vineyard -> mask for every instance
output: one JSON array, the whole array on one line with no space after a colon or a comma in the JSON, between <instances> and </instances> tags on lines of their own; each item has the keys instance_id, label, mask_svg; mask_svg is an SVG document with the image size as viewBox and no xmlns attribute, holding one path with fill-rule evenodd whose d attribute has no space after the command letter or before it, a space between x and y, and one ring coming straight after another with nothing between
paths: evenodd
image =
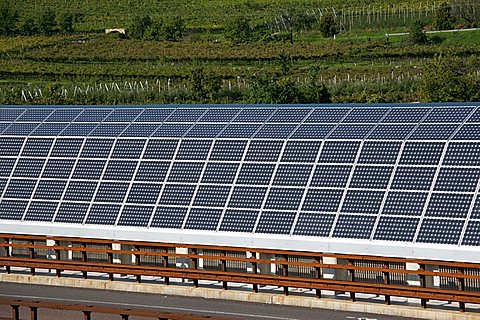
<instances>
[{"instance_id":1,"label":"vineyard","mask_svg":"<svg viewBox=\"0 0 480 320\"><path fill-rule=\"evenodd\" d=\"M10 27L8 36L0 36L0 103L8 104L73 103L184 103L207 102L222 103L321 102L391 102L429 100L421 91L425 71L438 56L468 60L466 73L476 86L480 64L480 31L427 35L422 43L409 36L385 36L389 33L410 32L416 20L423 30L438 30L439 12L448 13L448 28L478 27L480 19L480 3L472 0L454 0L450 2L386 1L354 1L350 2L317 0L268 1L264 0L229 1L222 0L189 2L185 1L103 1L83 0L76 2L53 0L29 0L17 6L13 1L8 8L14 14L16 27ZM128 39L104 33L104 28L127 27L132 33ZM326 37L321 28L327 15L333 15L335 37ZM183 22L173 41L163 34L173 28L167 24L173 18ZM149 21L138 37L133 31L141 21ZM32 22L30 36L22 35L27 21ZM53 18L46 33L41 29L50 14ZM70 25L65 25L65 11L71 15ZM259 96L259 88L271 93ZM0 16L9 12L0 6ZM55 12L48 11L53 7L58 8ZM197 80L198 69L202 78ZM472 98L464 96L461 100Z\"/></svg>"}]
</instances>

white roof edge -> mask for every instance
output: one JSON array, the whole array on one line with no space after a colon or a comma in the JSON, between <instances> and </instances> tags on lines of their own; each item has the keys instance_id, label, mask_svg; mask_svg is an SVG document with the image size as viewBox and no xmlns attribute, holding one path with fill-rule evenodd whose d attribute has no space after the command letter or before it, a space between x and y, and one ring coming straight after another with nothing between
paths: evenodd
<instances>
[{"instance_id":1,"label":"white roof edge","mask_svg":"<svg viewBox=\"0 0 480 320\"><path fill-rule=\"evenodd\" d=\"M271 249L328 253L377 256L419 259L461 262L480 263L480 247L460 246L450 245L362 240L278 235L271 235L225 232L161 229L130 227L89 226L69 224L5 221L0 224L0 233L15 234L44 235L48 236L90 238L113 240L122 240L205 245L240 247L256 249Z\"/></svg>"}]
</instances>

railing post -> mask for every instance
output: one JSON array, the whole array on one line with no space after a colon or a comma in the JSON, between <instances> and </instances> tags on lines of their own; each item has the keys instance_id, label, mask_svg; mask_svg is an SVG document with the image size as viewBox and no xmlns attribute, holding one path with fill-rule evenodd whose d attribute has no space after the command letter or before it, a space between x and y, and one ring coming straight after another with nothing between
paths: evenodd
<instances>
[{"instance_id":1,"label":"railing post","mask_svg":"<svg viewBox=\"0 0 480 320\"><path fill-rule=\"evenodd\" d=\"M91 320L91 313L93 312L89 311L82 311L83 315L84 315L83 319L86 320Z\"/></svg>"},{"instance_id":2,"label":"railing post","mask_svg":"<svg viewBox=\"0 0 480 320\"><path fill-rule=\"evenodd\" d=\"M289 276L288 264L286 263L284 264L282 264L282 276L287 277ZM289 294L289 290L288 286L284 286L283 291L284 291L284 295L288 295ZM285 253L282 257L284 261L288 262L288 255L286 254Z\"/></svg>"},{"instance_id":3,"label":"railing post","mask_svg":"<svg viewBox=\"0 0 480 320\"><path fill-rule=\"evenodd\" d=\"M191 258L192 262L192 269L197 270L198 268L198 258ZM193 283L193 285L196 289L199 285L199 283L198 279L192 279ZM197 255L198 253L198 252L197 248L191 248L192 254Z\"/></svg>"},{"instance_id":4,"label":"railing post","mask_svg":"<svg viewBox=\"0 0 480 320\"><path fill-rule=\"evenodd\" d=\"M140 259L140 255L137 253L134 254L135 258L135 264L138 266L142 265L141 264ZM141 275L137 273L136 278L137 283L141 283L142 282ZM139 250L139 246L135 245L134 248L134 250L138 252Z\"/></svg>"},{"instance_id":5,"label":"railing post","mask_svg":"<svg viewBox=\"0 0 480 320\"><path fill-rule=\"evenodd\" d=\"M419 275L420 281L420 287L425 288L426 288L426 276L422 274L423 275ZM427 299L423 298L421 298L421 307L425 309L426 307L427 309ZM420 264L419 266L419 270L421 271L425 271L425 264Z\"/></svg>"},{"instance_id":6,"label":"railing post","mask_svg":"<svg viewBox=\"0 0 480 320\"><path fill-rule=\"evenodd\" d=\"M83 243L81 244L84 250L81 251L82 255L82 262L87 262L88 258L87 257L87 253L86 249L87 247L86 243ZM83 271L82 274L83 274L83 278L86 279L88 278L88 274L87 271Z\"/></svg>"},{"instance_id":7,"label":"railing post","mask_svg":"<svg viewBox=\"0 0 480 320\"><path fill-rule=\"evenodd\" d=\"M31 320L38 320L38 307L30 307Z\"/></svg>"},{"instance_id":8,"label":"railing post","mask_svg":"<svg viewBox=\"0 0 480 320\"><path fill-rule=\"evenodd\" d=\"M226 272L227 270L227 263L225 259L221 259L221 270L222 272ZM223 289L226 290L228 289L228 283L227 281L223 281L222 284ZM222 250L221 253L221 257L225 257L227 255L226 250Z\"/></svg>"},{"instance_id":9,"label":"railing post","mask_svg":"<svg viewBox=\"0 0 480 320\"><path fill-rule=\"evenodd\" d=\"M315 276L317 279L321 279L322 277L321 268L318 266L316 266L315 269ZM316 289L315 292L316 292L316 296L317 298L321 298L321 289ZM317 257L319 256L315 257L315 262L317 263L321 263L321 257Z\"/></svg>"},{"instance_id":10,"label":"railing post","mask_svg":"<svg viewBox=\"0 0 480 320\"><path fill-rule=\"evenodd\" d=\"M465 278L461 277L463 278L458 278L459 284L459 290L463 291L461 292L465 291ZM459 308L460 312L465 312L466 310L465 306L465 302L459 302ZM462 266L458 271L462 274L465 274L465 270Z\"/></svg>"},{"instance_id":11,"label":"railing post","mask_svg":"<svg viewBox=\"0 0 480 320\"><path fill-rule=\"evenodd\" d=\"M55 249L56 260L59 261L61 260L61 250L59 249ZM56 269L56 275L57 277L61 277L61 274L62 270L58 269ZM54 240L55 242L55 246L60 246L60 242L58 240Z\"/></svg>"},{"instance_id":12,"label":"railing post","mask_svg":"<svg viewBox=\"0 0 480 320\"><path fill-rule=\"evenodd\" d=\"M30 248L29 251L29 258L31 259L35 259L35 250L34 248ZM35 268L31 267L33 268L30 268L31 272L32 277L33 276L35 275L35 270L36 272ZM30 245L35 245L35 241L34 240L30 240Z\"/></svg>"},{"instance_id":13,"label":"railing post","mask_svg":"<svg viewBox=\"0 0 480 320\"><path fill-rule=\"evenodd\" d=\"M252 272L255 274L259 273L258 272L258 263L256 262L252 262ZM254 293L258 293L258 284L254 283L253 286L253 291ZM257 259L257 253L255 252L251 252L251 256L253 259Z\"/></svg>"},{"instance_id":14,"label":"railing post","mask_svg":"<svg viewBox=\"0 0 480 320\"><path fill-rule=\"evenodd\" d=\"M352 269L348 269L349 273L349 275L350 279L349 279L352 283L352 285L355 281L355 271L352 267ZM350 300L353 302L357 301L356 300L355 292L350 292ZM353 259L349 259L348 262L349 265L353 267L354 265L354 261Z\"/></svg>"},{"instance_id":15,"label":"railing post","mask_svg":"<svg viewBox=\"0 0 480 320\"><path fill-rule=\"evenodd\" d=\"M384 284L389 285L391 281L390 280L390 272L384 270L383 275ZM385 295L385 304L390 305L391 303L391 298L389 295ZM390 263L387 261L385 261L384 264L384 268L390 268Z\"/></svg>"},{"instance_id":16,"label":"railing post","mask_svg":"<svg viewBox=\"0 0 480 320\"><path fill-rule=\"evenodd\" d=\"M10 247L11 242L10 238L5 238L6 242L8 245L5 249L5 256L7 257L11 257L11 245ZM10 266L6 266L6 270L7 274L10 274L11 272L11 268Z\"/></svg>"},{"instance_id":17,"label":"railing post","mask_svg":"<svg viewBox=\"0 0 480 320\"><path fill-rule=\"evenodd\" d=\"M12 311L12 320L20 320L19 306L17 305L11 305Z\"/></svg>"},{"instance_id":18,"label":"railing post","mask_svg":"<svg viewBox=\"0 0 480 320\"><path fill-rule=\"evenodd\" d=\"M113 264L114 263L113 256L113 252L109 252L108 255L108 262L109 264ZM114 280L114 276L113 273L109 273L108 276L109 277L109 281L113 281ZM110 250L114 250L114 244L112 243L110 243Z\"/></svg>"},{"instance_id":19,"label":"railing post","mask_svg":"<svg viewBox=\"0 0 480 320\"><path fill-rule=\"evenodd\" d=\"M168 268L169 267L168 256L169 255L165 255L164 257L163 255L163 266L164 268ZM169 277L164 277L165 284L168 285L170 284ZM166 247L164 247L162 248L165 253L168 253L168 248Z\"/></svg>"}]
</instances>

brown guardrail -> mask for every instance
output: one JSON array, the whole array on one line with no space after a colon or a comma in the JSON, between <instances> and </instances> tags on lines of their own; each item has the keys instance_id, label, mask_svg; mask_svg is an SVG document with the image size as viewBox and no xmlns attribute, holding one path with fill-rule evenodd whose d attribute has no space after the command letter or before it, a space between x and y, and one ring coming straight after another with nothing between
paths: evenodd
<instances>
[{"instance_id":1,"label":"brown guardrail","mask_svg":"<svg viewBox=\"0 0 480 320\"><path fill-rule=\"evenodd\" d=\"M5 248L4 256L0 256L0 264L6 267L8 273L12 267L30 268L33 276L36 269L54 269L59 278L64 270L81 271L86 279L89 272L108 273L110 280L114 280L114 274L123 274L134 275L139 283L142 276L150 276L163 277L168 285L170 278L180 278L193 280L193 286L199 286L199 280L207 280L222 281L224 289L228 289L228 282L252 284L256 293L260 285L271 285L283 287L285 295L289 293L289 287L303 288L315 290L319 298L323 289L339 292L349 292L351 300L355 302L355 293L363 293L384 295L386 304L391 304L390 296L396 296L421 299L421 306L426 308L428 299L459 302L460 311L465 311L465 303L480 304L480 290L471 290L465 286L467 281L478 283L480 288L480 264L385 257L319 253L278 250L196 245L126 241L110 241L102 239L93 239L0 234L0 248ZM457 281L457 288L451 289L427 286L427 278L436 276ZM393 284L391 279L393 275L416 277L419 285ZM322 273L325 269L336 270L343 273L344 279L324 279ZM135 265L114 263L113 256L136 256ZM216 261L217 270L203 270L198 268L200 259ZM278 269L279 275L259 271L261 265L275 265ZM229 270L227 262L250 266L250 271ZM62 259L62 252L72 252L80 255L79 261ZM185 268L177 268L176 263L168 262L179 258L189 261ZM140 260L148 257L160 259L154 265L144 265ZM55 253L56 259L52 260L37 254L47 250ZM288 271L297 268L306 268L311 271L308 275L299 273L292 274ZM398 265L407 263L419 265L416 270L401 269ZM365 279L358 276L367 273L381 275L381 279ZM324 258L342 259L345 264L323 263ZM103 261L93 261L88 255L101 254L108 258ZM113 247L115 245L130 246L132 250L121 249L116 251ZM188 248L188 253L177 253L174 248ZM23 250L23 258L9 253ZM37 244L48 240L54 241L55 245ZM262 258L260 254L268 254L270 259ZM100 244L103 248L91 247Z\"/></svg>"}]
</instances>

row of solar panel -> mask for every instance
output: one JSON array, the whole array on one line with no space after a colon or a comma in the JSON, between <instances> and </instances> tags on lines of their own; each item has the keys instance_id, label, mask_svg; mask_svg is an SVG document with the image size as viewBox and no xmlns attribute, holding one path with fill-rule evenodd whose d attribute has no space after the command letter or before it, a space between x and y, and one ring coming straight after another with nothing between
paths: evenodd
<instances>
[{"instance_id":1,"label":"row of solar panel","mask_svg":"<svg viewBox=\"0 0 480 320\"><path fill-rule=\"evenodd\" d=\"M391 215L419 216L425 211L426 216L464 218L468 216L472 208L472 217L480 218L480 202L477 197L473 208L473 194L434 192L429 196L429 192L381 191L348 189L345 193L344 189L318 189L267 187L211 185L159 184L106 182L86 181L49 180L34 180L12 179L6 188L7 179L0 179L0 192L3 192L3 199L24 199L62 201L125 203L152 205L156 204L177 206L222 207L252 209L284 210L320 212L337 212L369 214L375 215L379 213ZM0 218L9 218L8 212L4 212Z\"/></svg>"},{"instance_id":2,"label":"row of solar panel","mask_svg":"<svg viewBox=\"0 0 480 320\"><path fill-rule=\"evenodd\" d=\"M401 140L405 139L414 140L447 140L451 138L455 140L477 140L480 133L479 124L445 124L440 126L436 124L408 125L410 124L389 125L381 124L377 125L371 124L347 125L303 124L175 124L115 124L103 123L99 124L91 123L0 123L0 132L5 136L56 136L67 137L80 136L103 137L174 137L197 138L221 138L292 139L336 139Z\"/></svg>"},{"instance_id":3,"label":"row of solar panel","mask_svg":"<svg viewBox=\"0 0 480 320\"><path fill-rule=\"evenodd\" d=\"M241 140L180 140L174 139L170 140L156 139L145 140L141 139L113 139L27 138L12 138L2 137L0 141L0 147L3 157L58 158L132 159L192 161L261 162L322 163L349 164L348 163L391 165L395 164L401 152L398 164L403 165L438 165L442 157L446 144L441 142L418 142L406 141L402 150L402 142L368 141L362 143L358 141L327 141L323 143L319 141L276 141L253 140L249 142ZM480 142L449 142L442 164L448 166L480 166Z\"/></svg>"},{"instance_id":4,"label":"row of solar panel","mask_svg":"<svg viewBox=\"0 0 480 320\"><path fill-rule=\"evenodd\" d=\"M67 108L32 108L28 109L16 108L8 108L0 109L0 121L39 122L158 122L216 122L293 123L375 123L379 122L388 123L461 123L465 121L472 122L480 122L480 110L475 111L477 107L425 107L421 108L409 107L363 107L359 108L317 107L295 107L263 108L259 106L247 108L229 106L225 108L203 108L199 107L181 108L118 108L114 109L106 108L94 108L84 109L71 107Z\"/></svg>"},{"instance_id":5,"label":"row of solar panel","mask_svg":"<svg viewBox=\"0 0 480 320\"><path fill-rule=\"evenodd\" d=\"M216 162L212 163L196 162L157 162L153 161L95 160L51 159L46 162L42 159L20 158L16 164L14 158L0 159L0 177L6 178L13 177L11 184L21 178L57 179L118 181L128 182L175 183L231 185L229 184L260 186L271 185L276 186L334 188L385 189L389 188L397 190L430 190L433 184L433 191L475 192L480 175L480 168L450 167L441 167L437 174L437 167L424 167L394 166L344 165L282 164L278 165L265 163L228 163Z\"/></svg>"},{"instance_id":6,"label":"row of solar panel","mask_svg":"<svg viewBox=\"0 0 480 320\"><path fill-rule=\"evenodd\" d=\"M274 234L290 234L293 227L293 235L312 236L364 239L369 239L375 227L374 240L405 241L410 242L414 240L417 229L420 224L416 242L427 243L458 244L465 223L463 219L459 220L428 218L382 216L378 217L378 224L375 229L376 216L364 216L339 214L335 224L336 214L300 212L294 228L296 212L292 211L279 212L275 211L264 211L260 214L258 210L245 210L205 208L192 208L189 212L187 208L162 206L158 207L129 205L122 206L118 204L90 204L67 202L32 202L29 207L27 201L9 200L3 200L1 204L1 215L8 211L10 219L21 219L25 214L25 221L35 221L67 223L83 223L97 225L109 225L162 228L187 229L212 231L216 230L234 232L250 232ZM466 229L462 244L467 245L480 245L480 236L477 231L480 226L480 221L470 220Z\"/></svg>"}]
</instances>

